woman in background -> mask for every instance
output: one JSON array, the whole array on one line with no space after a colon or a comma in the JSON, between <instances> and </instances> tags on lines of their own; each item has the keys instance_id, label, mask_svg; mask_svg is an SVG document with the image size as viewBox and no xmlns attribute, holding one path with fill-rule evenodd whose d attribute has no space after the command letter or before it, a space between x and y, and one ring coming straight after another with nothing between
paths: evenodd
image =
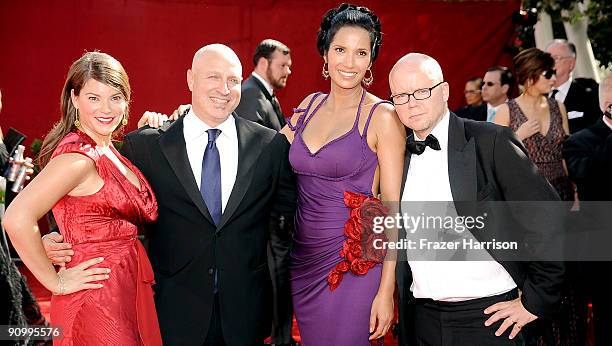
<instances>
[{"instance_id":1,"label":"woman in background","mask_svg":"<svg viewBox=\"0 0 612 346\"><path fill-rule=\"evenodd\" d=\"M536 48L531 48L523 51L514 58L514 64L518 81L523 86L524 90L520 96L500 106L494 121L498 124L510 127L525 146L530 158L537 166L540 172L555 188L562 200L571 201L574 197L574 190L568 177L562 155L562 144L569 133L568 119L564 105L553 98L548 97L555 80L554 60L551 55Z\"/></svg>"}]
</instances>

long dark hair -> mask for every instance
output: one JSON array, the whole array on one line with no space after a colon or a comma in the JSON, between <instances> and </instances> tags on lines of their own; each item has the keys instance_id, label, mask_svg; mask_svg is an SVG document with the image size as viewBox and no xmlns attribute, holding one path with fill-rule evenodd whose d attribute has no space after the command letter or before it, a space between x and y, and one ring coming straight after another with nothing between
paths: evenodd
<instances>
[{"instance_id":1,"label":"long dark hair","mask_svg":"<svg viewBox=\"0 0 612 346\"><path fill-rule=\"evenodd\" d=\"M83 56L73 63L68 72L61 96L60 103L61 118L53 127L47 135L44 140L41 147L38 159L41 168L47 164L60 141L69 133L76 129L74 124L77 117L77 112L71 100L71 91L74 90L74 94L78 96L82 88L89 79L93 79L101 83L107 84L121 93L127 103L125 114L126 120L129 116L129 104L131 91L127 74L120 62L111 56L105 53L96 51L94 52L87 52ZM113 134L118 133L123 127L121 122Z\"/></svg>"}]
</instances>

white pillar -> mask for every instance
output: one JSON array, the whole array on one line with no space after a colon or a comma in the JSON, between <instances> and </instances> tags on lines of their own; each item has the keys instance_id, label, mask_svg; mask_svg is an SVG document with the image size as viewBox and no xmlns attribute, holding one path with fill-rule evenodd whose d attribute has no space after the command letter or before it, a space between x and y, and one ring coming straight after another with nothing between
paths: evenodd
<instances>
[{"instance_id":1,"label":"white pillar","mask_svg":"<svg viewBox=\"0 0 612 346\"><path fill-rule=\"evenodd\" d=\"M587 34L588 20L585 15L573 25L570 23L565 21L563 22L568 41L573 43L576 47L576 65L574 71L574 77L594 78L599 83L598 66L593 53L591 44ZM583 3L577 3L577 9L583 13L584 13L588 4L588 0Z\"/></svg>"},{"instance_id":2,"label":"white pillar","mask_svg":"<svg viewBox=\"0 0 612 346\"><path fill-rule=\"evenodd\" d=\"M538 21L535 26L535 30L534 32L536 47L544 51L547 43L554 39L553 33L552 22L550 15L546 12L539 13L539 17Z\"/></svg>"}]
</instances>

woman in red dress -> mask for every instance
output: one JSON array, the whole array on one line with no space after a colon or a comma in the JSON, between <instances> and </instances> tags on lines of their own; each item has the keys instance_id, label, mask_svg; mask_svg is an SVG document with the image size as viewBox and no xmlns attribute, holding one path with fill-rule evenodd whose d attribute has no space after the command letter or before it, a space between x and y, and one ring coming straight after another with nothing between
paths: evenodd
<instances>
[{"instance_id":1,"label":"woman in red dress","mask_svg":"<svg viewBox=\"0 0 612 346\"><path fill-rule=\"evenodd\" d=\"M17 251L25 264L41 283L54 294L51 303L51 325L61 327L61 337L53 340L55 345L162 345L153 299L153 272L143 247L137 238L138 230L157 218L157 204L150 186L138 169L115 150L111 142L114 134L127 124L130 96L130 87L127 75L120 63L108 54L89 51L71 66L62 93L61 104L62 118L48 134L41 149L40 160L44 168L10 205L3 223ZM57 273L45 252L36 222L47 213L51 208L65 241L72 243L73 257Z\"/></svg>"}]
</instances>

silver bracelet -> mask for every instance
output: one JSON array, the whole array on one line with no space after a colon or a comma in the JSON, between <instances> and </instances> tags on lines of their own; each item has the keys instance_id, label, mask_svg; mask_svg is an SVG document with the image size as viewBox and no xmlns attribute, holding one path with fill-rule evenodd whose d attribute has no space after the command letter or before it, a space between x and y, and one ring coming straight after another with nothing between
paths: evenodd
<instances>
[{"instance_id":1,"label":"silver bracelet","mask_svg":"<svg viewBox=\"0 0 612 346\"><path fill-rule=\"evenodd\" d=\"M58 283L58 289L57 293L54 293L54 295L64 295L65 293L65 285L63 275L63 274L61 271L57 273L57 274L59 282Z\"/></svg>"}]
</instances>

